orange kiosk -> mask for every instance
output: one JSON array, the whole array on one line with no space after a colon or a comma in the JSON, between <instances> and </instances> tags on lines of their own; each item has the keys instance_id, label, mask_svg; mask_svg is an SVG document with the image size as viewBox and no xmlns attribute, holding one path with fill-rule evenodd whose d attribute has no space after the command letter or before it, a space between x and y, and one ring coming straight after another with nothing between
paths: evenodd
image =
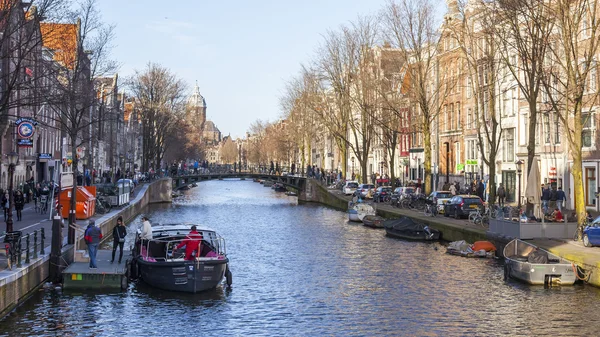
<instances>
[{"instance_id":1,"label":"orange kiosk","mask_svg":"<svg viewBox=\"0 0 600 337\"><path fill-rule=\"evenodd\" d=\"M95 214L96 190L95 186L77 186L76 201L76 219L88 219ZM68 218L69 214L72 191L72 187L61 191L59 198L59 202L63 207L62 214L63 218Z\"/></svg>"}]
</instances>

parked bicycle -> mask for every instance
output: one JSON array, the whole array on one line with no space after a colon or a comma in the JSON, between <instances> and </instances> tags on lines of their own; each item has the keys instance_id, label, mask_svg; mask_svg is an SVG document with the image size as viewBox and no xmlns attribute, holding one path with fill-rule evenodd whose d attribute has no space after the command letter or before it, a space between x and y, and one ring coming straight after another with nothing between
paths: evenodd
<instances>
[{"instance_id":1,"label":"parked bicycle","mask_svg":"<svg viewBox=\"0 0 600 337\"><path fill-rule=\"evenodd\" d=\"M427 216L435 217L438 214L437 207L436 203L430 201L426 203L426 208L425 206L424 214Z\"/></svg>"},{"instance_id":2,"label":"parked bicycle","mask_svg":"<svg viewBox=\"0 0 600 337\"><path fill-rule=\"evenodd\" d=\"M7 232L4 239L6 256L7 260L7 268L12 271L12 266L16 264L18 256L20 253L21 231L14 231L12 232Z\"/></svg>"},{"instance_id":3,"label":"parked bicycle","mask_svg":"<svg viewBox=\"0 0 600 337\"><path fill-rule=\"evenodd\" d=\"M95 212L99 214L105 214L111 211L112 206L110 204L103 196L98 196L95 203Z\"/></svg>"}]
</instances>

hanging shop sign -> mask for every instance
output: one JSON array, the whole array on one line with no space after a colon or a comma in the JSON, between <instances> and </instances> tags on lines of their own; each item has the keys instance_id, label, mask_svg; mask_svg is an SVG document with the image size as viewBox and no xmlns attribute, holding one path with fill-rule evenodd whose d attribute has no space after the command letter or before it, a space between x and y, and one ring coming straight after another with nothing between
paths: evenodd
<instances>
[{"instance_id":1,"label":"hanging shop sign","mask_svg":"<svg viewBox=\"0 0 600 337\"><path fill-rule=\"evenodd\" d=\"M15 123L17 127L17 133L20 138L24 139L28 139L32 137L34 135L35 131L35 127L36 127L38 123L34 120L30 118L20 118L15 121Z\"/></svg>"},{"instance_id":2,"label":"hanging shop sign","mask_svg":"<svg viewBox=\"0 0 600 337\"><path fill-rule=\"evenodd\" d=\"M39 153L38 155L38 159L43 160L48 160L52 159L52 154L48 153Z\"/></svg>"},{"instance_id":3,"label":"hanging shop sign","mask_svg":"<svg viewBox=\"0 0 600 337\"><path fill-rule=\"evenodd\" d=\"M460 164L456 164L456 170L459 171L464 171L465 167L466 166L462 163L458 163Z\"/></svg>"},{"instance_id":4,"label":"hanging shop sign","mask_svg":"<svg viewBox=\"0 0 600 337\"><path fill-rule=\"evenodd\" d=\"M469 165L478 165L478 160L472 159L468 159L467 161L466 159L466 164Z\"/></svg>"},{"instance_id":5,"label":"hanging shop sign","mask_svg":"<svg viewBox=\"0 0 600 337\"><path fill-rule=\"evenodd\" d=\"M17 146L20 147L33 147L33 141L30 139L18 139L17 142Z\"/></svg>"},{"instance_id":6,"label":"hanging shop sign","mask_svg":"<svg viewBox=\"0 0 600 337\"><path fill-rule=\"evenodd\" d=\"M33 142L32 138L35 132L36 125L39 123L33 119L25 117L16 120L15 123L17 130L17 147L33 147Z\"/></svg>"}]
</instances>

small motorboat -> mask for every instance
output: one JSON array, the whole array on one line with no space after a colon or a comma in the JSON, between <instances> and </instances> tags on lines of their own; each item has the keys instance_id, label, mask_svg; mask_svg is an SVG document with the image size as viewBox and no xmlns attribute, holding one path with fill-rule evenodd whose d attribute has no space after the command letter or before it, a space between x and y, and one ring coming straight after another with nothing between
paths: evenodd
<instances>
[{"instance_id":1,"label":"small motorboat","mask_svg":"<svg viewBox=\"0 0 600 337\"><path fill-rule=\"evenodd\" d=\"M274 182L269 180L264 180L263 185L265 187L272 187Z\"/></svg>"},{"instance_id":2,"label":"small motorboat","mask_svg":"<svg viewBox=\"0 0 600 337\"><path fill-rule=\"evenodd\" d=\"M195 183L193 183L189 186L193 187L197 187L198 185Z\"/></svg>"},{"instance_id":3,"label":"small motorboat","mask_svg":"<svg viewBox=\"0 0 600 337\"><path fill-rule=\"evenodd\" d=\"M504 274L504 279L507 280L511 277L529 284L536 285L572 285L576 280L575 267L571 262L534 245L519 239L514 239L506 245L503 252L505 257Z\"/></svg>"},{"instance_id":4,"label":"small motorboat","mask_svg":"<svg viewBox=\"0 0 600 337\"><path fill-rule=\"evenodd\" d=\"M362 221L364 226L370 227L373 228L383 228L383 223L385 220L383 217L375 215L366 215L363 219Z\"/></svg>"},{"instance_id":5,"label":"small motorboat","mask_svg":"<svg viewBox=\"0 0 600 337\"><path fill-rule=\"evenodd\" d=\"M271 187L277 192L286 192L287 190L287 188L281 183L276 183Z\"/></svg>"},{"instance_id":6,"label":"small motorboat","mask_svg":"<svg viewBox=\"0 0 600 337\"><path fill-rule=\"evenodd\" d=\"M440 239L441 233L437 230L426 225L415 221L407 217L402 217L402 218L386 220L383 225L386 231L386 235L393 237L407 240L436 241Z\"/></svg>"},{"instance_id":7,"label":"small motorboat","mask_svg":"<svg viewBox=\"0 0 600 337\"><path fill-rule=\"evenodd\" d=\"M350 202L348 212L349 220L351 221L358 222L362 222L363 218L368 215L376 215L376 210L371 205L364 203L359 203L355 204L351 203Z\"/></svg>"},{"instance_id":8,"label":"small motorboat","mask_svg":"<svg viewBox=\"0 0 600 337\"><path fill-rule=\"evenodd\" d=\"M226 254L224 239L213 230L197 225L197 232L202 235L202 240L198 250L190 260L186 260L182 251L174 249L181 242L187 239L191 226L186 224L167 224L152 227L152 240L140 240L140 231L138 231L134 248L132 252L133 260L131 267L131 276L140 278L149 285L160 289L193 293L199 292L217 287L225 277L227 285L231 285L231 273L228 266L229 261Z\"/></svg>"},{"instance_id":9,"label":"small motorboat","mask_svg":"<svg viewBox=\"0 0 600 337\"><path fill-rule=\"evenodd\" d=\"M447 247L446 253L451 255L455 255L470 258L495 258L496 248L494 244L488 241L478 241L473 244L469 244L463 240L455 241L450 243Z\"/></svg>"},{"instance_id":10,"label":"small motorboat","mask_svg":"<svg viewBox=\"0 0 600 337\"><path fill-rule=\"evenodd\" d=\"M297 196L297 193L293 191L288 191L284 193L288 196Z\"/></svg>"}]
</instances>

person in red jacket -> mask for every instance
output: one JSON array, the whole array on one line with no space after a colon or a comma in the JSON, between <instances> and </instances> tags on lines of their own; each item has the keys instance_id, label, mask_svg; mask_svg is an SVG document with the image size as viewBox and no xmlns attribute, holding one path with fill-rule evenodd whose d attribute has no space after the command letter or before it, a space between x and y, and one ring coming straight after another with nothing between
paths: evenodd
<instances>
[{"instance_id":1,"label":"person in red jacket","mask_svg":"<svg viewBox=\"0 0 600 337\"><path fill-rule=\"evenodd\" d=\"M194 224L191 228L191 232L187 235L186 239L181 242L175 249L176 250L181 248L185 246L185 260L192 260L195 258L191 255L196 251L200 252L201 246L201 242L203 238L201 234L197 232L197 228ZM199 253L195 254L198 258Z\"/></svg>"}]
</instances>

